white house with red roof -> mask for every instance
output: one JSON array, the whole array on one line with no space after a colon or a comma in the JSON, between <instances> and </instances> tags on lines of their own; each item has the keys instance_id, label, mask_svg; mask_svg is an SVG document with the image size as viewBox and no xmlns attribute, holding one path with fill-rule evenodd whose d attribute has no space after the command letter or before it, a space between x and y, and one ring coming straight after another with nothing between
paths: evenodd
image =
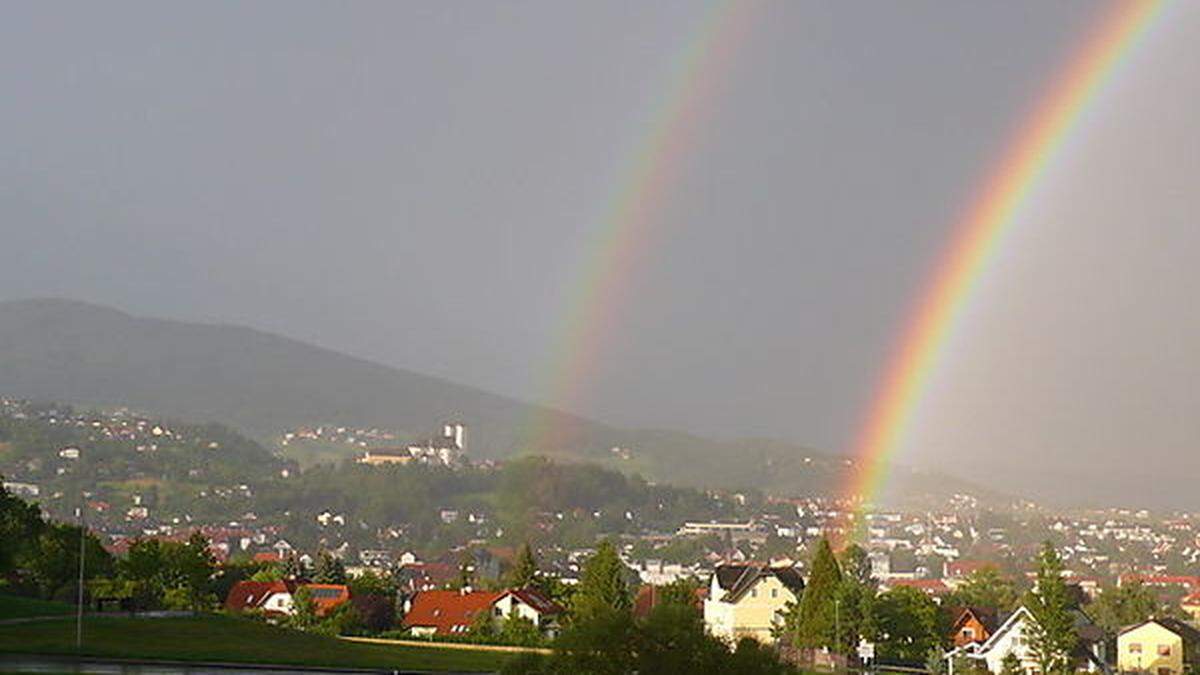
<instances>
[{"instance_id":1,"label":"white house with red roof","mask_svg":"<svg viewBox=\"0 0 1200 675\"><path fill-rule=\"evenodd\" d=\"M226 609L233 612L242 612L256 610L271 615L291 615L294 611L294 593L297 587L295 582L280 580L276 581L238 581L230 590L225 602Z\"/></svg>"},{"instance_id":2,"label":"white house with red roof","mask_svg":"<svg viewBox=\"0 0 1200 675\"><path fill-rule=\"evenodd\" d=\"M556 628L557 620L564 611L561 606L537 590L529 588L504 591L502 595L492 603L493 615L507 617L517 616L529 620L540 629L547 630Z\"/></svg>"},{"instance_id":3,"label":"white house with red roof","mask_svg":"<svg viewBox=\"0 0 1200 675\"><path fill-rule=\"evenodd\" d=\"M318 616L324 616L340 605L350 600L350 594L347 586L338 584L299 584L293 581L247 581L238 581L230 590L225 602L226 609L233 612L260 611L268 615L291 615L296 612L295 599L296 592L301 588L307 589Z\"/></svg>"},{"instance_id":4,"label":"white house with red roof","mask_svg":"<svg viewBox=\"0 0 1200 675\"><path fill-rule=\"evenodd\" d=\"M415 636L441 636L465 634L481 612L498 621L513 616L525 618L544 631L553 631L557 625L557 620L564 611L562 607L538 591L528 588L499 591L475 591L435 590L418 592L410 601L402 624Z\"/></svg>"}]
</instances>

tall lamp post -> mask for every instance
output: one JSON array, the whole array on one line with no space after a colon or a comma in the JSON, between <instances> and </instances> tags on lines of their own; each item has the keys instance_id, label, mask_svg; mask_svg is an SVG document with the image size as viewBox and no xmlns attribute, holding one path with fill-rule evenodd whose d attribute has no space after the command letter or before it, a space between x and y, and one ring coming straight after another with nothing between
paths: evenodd
<instances>
[{"instance_id":1,"label":"tall lamp post","mask_svg":"<svg viewBox=\"0 0 1200 675\"><path fill-rule=\"evenodd\" d=\"M835 638L834 642L836 651L835 654L840 652L840 598L835 598Z\"/></svg>"},{"instance_id":2,"label":"tall lamp post","mask_svg":"<svg viewBox=\"0 0 1200 675\"><path fill-rule=\"evenodd\" d=\"M82 650L82 627L84 608L84 585L86 541L86 529L84 516L85 510L85 497L81 502L78 513L80 532L79 569L77 600L76 650Z\"/></svg>"}]
</instances>

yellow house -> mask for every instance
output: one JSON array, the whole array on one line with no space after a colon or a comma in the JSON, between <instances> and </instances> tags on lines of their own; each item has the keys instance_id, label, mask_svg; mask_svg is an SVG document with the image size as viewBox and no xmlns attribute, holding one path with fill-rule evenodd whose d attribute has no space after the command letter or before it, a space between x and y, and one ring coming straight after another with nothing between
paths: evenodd
<instances>
[{"instance_id":1,"label":"yellow house","mask_svg":"<svg viewBox=\"0 0 1200 675\"><path fill-rule=\"evenodd\" d=\"M731 641L736 641L744 637L752 637L764 643L774 643L772 628L782 623L784 611L789 603L797 601L804 587L803 578L794 568L745 564L741 565L722 565L717 568L710 583L709 594L704 604L704 618L707 630L713 635Z\"/></svg>"},{"instance_id":2,"label":"yellow house","mask_svg":"<svg viewBox=\"0 0 1200 675\"><path fill-rule=\"evenodd\" d=\"M1200 631L1177 619L1159 618L1123 629L1117 637L1118 669L1120 673L1159 675L1183 675L1191 663L1195 648L1200 644Z\"/></svg>"}]
</instances>

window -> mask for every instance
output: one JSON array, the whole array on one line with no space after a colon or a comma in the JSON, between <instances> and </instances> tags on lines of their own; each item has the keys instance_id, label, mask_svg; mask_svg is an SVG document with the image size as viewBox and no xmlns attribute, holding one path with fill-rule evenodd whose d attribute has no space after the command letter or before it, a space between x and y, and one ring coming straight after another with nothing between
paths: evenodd
<instances>
[{"instance_id":1,"label":"window","mask_svg":"<svg viewBox=\"0 0 1200 675\"><path fill-rule=\"evenodd\" d=\"M973 628L966 627L962 629L962 637L969 639L974 639L974 632Z\"/></svg>"},{"instance_id":2,"label":"window","mask_svg":"<svg viewBox=\"0 0 1200 675\"><path fill-rule=\"evenodd\" d=\"M752 589L750 593L751 598L756 598L757 596L757 589Z\"/></svg>"},{"instance_id":3,"label":"window","mask_svg":"<svg viewBox=\"0 0 1200 675\"><path fill-rule=\"evenodd\" d=\"M771 597L773 598L777 598L778 596L778 589L771 589Z\"/></svg>"},{"instance_id":4,"label":"window","mask_svg":"<svg viewBox=\"0 0 1200 675\"><path fill-rule=\"evenodd\" d=\"M1142 653L1142 644L1134 642L1136 643L1130 643L1127 650L1131 653Z\"/></svg>"},{"instance_id":5,"label":"window","mask_svg":"<svg viewBox=\"0 0 1200 675\"><path fill-rule=\"evenodd\" d=\"M1171 656L1171 649L1170 645L1166 645L1160 644L1157 649L1158 656Z\"/></svg>"},{"instance_id":6,"label":"window","mask_svg":"<svg viewBox=\"0 0 1200 675\"><path fill-rule=\"evenodd\" d=\"M494 616L499 617L503 615L503 613L501 607L497 606L493 608Z\"/></svg>"}]
</instances>

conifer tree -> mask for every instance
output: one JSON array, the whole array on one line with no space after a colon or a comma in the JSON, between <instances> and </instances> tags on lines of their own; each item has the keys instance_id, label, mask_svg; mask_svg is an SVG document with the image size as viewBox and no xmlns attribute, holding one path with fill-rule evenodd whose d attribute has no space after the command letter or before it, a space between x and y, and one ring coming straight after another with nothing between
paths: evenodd
<instances>
[{"instance_id":1,"label":"conifer tree","mask_svg":"<svg viewBox=\"0 0 1200 675\"><path fill-rule=\"evenodd\" d=\"M631 605L630 595L625 580L625 568L618 556L615 547L607 540L599 545L595 554L585 563L578 587L572 599L572 610L577 621L585 621L613 611L627 614Z\"/></svg>"},{"instance_id":2,"label":"conifer tree","mask_svg":"<svg viewBox=\"0 0 1200 675\"><path fill-rule=\"evenodd\" d=\"M1033 617L1030 635L1030 648L1043 673L1070 673L1070 656L1077 642L1073 615L1070 608L1070 597L1062 575L1063 567L1060 557L1050 541L1046 541L1039 555L1039 568L1037 574L1037 588L1027 596L1026 604Z\"/></svg>"},{"instance_id":3,"label":"conifer tree","mask_svg":"<svg viewBox=\"0 0 1200 675\"><path fill-rule=\"evenodd\" d=\"M508 585L513 588L537 587L539 571L537 562L529 542L525 542L519 551L515 564L508 577Z\"/></svg>"},{"instance_id":4,"label":"conifer tree","mask_svg":"<svg viewBox=\"0 0 1200 675\"><path fill-rule=\"evenodd\" d=\"M823 538L819 543L811 565L811 572L792 619L795 645L802 648L835 647L836 611L835 604L841 579L841 571L828 540Z\"/></svg>"}]
</instances>

